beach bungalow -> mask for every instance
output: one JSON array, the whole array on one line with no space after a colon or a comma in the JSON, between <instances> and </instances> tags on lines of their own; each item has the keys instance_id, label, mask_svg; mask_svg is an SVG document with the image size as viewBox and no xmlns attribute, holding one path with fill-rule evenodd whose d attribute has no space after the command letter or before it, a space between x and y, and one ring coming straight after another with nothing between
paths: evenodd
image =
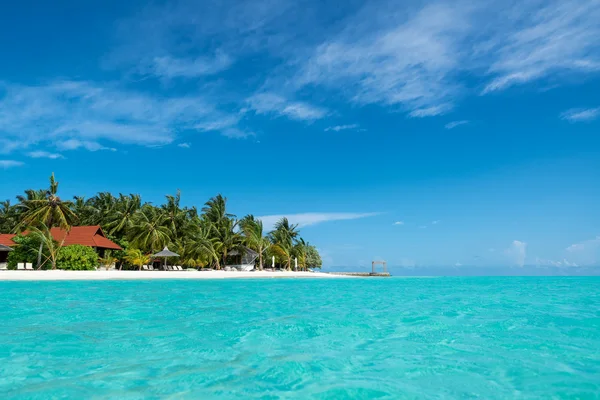
<instances>
[{"instance_id":1,"label":"beach bungalow","mask_svg":"<svg viewBox=\"0 0 600 400\"><path fill-rule=\"evenodd\" d=\"M7 267L7 263L8 253L13 250L11 247L0 244L0 269L6 269Z\"/></svg>"},{"instance_id":2,"label":"beach bungalow","mask_svg":"<svg viewBox=\"0 0 600 400\"><path fill-rule=\"evenodd\" d=\"M252 271L255 267L255 262L259 254L251 249L246 247L242 251L234 250L228 253L226 267L234 268L241 271Z\"/></svg>"},{"instance_id":3,"label":"beach bungalow","mask_svg":"<svg viewBox=\"0 0 600 400\"><path fill-rule=\"evenodd\" d=\"M90 247L97 251L100 257L103 257L106 250L121 250L121 247L107 238L100 226L79 226L72 227L70 231L55 227L51 229L51 233L54 239L59 242L64 241L64 246L75 245L81 245ZM0 245L11 247L15 246L15 243L12 239L17 235L11 234L0 234ZM0 249L0 259L2 259L2 253Z\"/></svg>"}]
</instances>

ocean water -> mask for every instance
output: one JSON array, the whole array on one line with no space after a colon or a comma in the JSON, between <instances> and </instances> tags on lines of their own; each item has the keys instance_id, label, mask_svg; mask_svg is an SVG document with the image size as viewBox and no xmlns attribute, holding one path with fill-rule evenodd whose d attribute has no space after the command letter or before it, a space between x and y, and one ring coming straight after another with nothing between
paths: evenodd
<instances>
[{"instance_id":1,"label":"ocean water","mask_svg":"<svg viewBox=\"0 0 600 400\"><path fill-rule=\"evenodd\" d=\"M409 278L333 280L301 279L186 281L0 282L0 399L101 398L126 399L157 398L182 399L275 399L279 398L318 399L547 399L554 398L583 399L600 398L600 278Z\"/></svg>"}]
</instances>

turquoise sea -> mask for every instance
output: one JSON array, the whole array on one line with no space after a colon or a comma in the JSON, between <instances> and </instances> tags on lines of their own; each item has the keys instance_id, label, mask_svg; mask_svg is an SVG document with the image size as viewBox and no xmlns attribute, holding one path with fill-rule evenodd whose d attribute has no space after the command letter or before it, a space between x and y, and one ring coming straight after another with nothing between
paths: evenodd
<instances>
[{"instance_id":1,"label":"turquoise sea","mask_svg":"<svg viewBox=\"0 0 600 400\"><path fill-rule=\"evenodd\" d=\"M600 398L600 278L507 277L503 278L414 278L317 280L302 279L179 281L0 282L0 399L86 398L139 399L143 398L206 399L296 398L301 399L501 399Z\"/></svg>"}]
</instances>

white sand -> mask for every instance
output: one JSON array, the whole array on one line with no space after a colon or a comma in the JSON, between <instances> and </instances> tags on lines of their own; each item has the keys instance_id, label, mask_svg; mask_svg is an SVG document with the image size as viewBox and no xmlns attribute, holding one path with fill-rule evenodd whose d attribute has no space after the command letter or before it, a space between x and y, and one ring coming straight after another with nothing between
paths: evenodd
<instances>
[{"instance_id":1,"label":"white sand","mask_svg":"<svg viewBox=\"0 0 600 400\"><path fill-rule=\"evenodd\" d=\"M339 278L352 278L347 276L331 275L326 273L308 272L280 271L276 272L260 271L242 272L212 271L120 271L116 270L106 271L74 271L52 270L39 271L11 270L2 270L0 273L0 281L30 281L34 280L39 281L78 280L132 280L155 279L221 279L244 278L328 278L332 279Z\"/></svg>"}]
</instances>

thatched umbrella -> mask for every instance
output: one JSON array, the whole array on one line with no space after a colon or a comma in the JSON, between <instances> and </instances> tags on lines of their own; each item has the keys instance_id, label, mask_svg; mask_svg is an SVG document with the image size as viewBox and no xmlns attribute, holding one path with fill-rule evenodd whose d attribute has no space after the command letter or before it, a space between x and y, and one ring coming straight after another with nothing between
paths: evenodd
<instances>
[{"instance_id":1,"label":"thatched umbrella","mask_svg":"<svg viewBox=\"0 0 600 400\"><path fill-rule=\"evenodd\" d=\"M173 252L168 249L169 248L165 246L165 248L160 252L153 255L153 257L164 257L164 268L166 271L167 258L170 257L179 257L179 254Z\"/></svg>"}]
</instances>

